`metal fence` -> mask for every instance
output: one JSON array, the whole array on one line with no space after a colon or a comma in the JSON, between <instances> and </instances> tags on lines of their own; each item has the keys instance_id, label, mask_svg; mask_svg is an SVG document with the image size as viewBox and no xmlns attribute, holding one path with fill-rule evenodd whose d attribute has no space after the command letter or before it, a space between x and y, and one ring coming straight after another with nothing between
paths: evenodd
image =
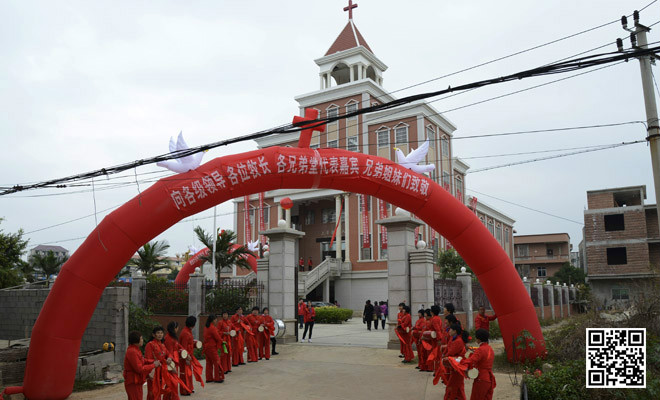
<instances>
[{"instance_id":1,"label":"metal fence","mask_svg":"<svg viewBox=\"0 0 660 400\"><path fill-rule=\"evenodd\" d=\"M531 288L530 295L534 306L537 307L539 306L538 297L538 289L536 286L532 285Z\"/></svg>"},{"instance_id":2,"label":"metal fence","mask_svg":"<svg viewBox=\"0 0 660 400\"><path fill-rule=\"evenodd\" d=\"M492 309L488 299L483 288L482 287L479 282L473 280L472 285L472 294L473 310L478 310L481 306L488 310Z\"/></svg>"},{"instance_id":3,"label":"metal fence","mask_svg":"<svg viewBox=\"0 0 660 400\"><path fill-rule=\"evenodd\" d=\"M242 307L246 314L254 307L259 307L260 311L264 306L263 301L264 285L255 281L247 282L228 279L217 283L209 282L205 283L202 288L202 292L204 297L203 306L203 312L208 314L212 313L216 314L220 314L225 311L232 315L239 306Z\"/></svg>"},{"instance_id":4,"label":"metal fence","mask_svg":"<svg viewBox=\"0 0 660 400\"><path fill-rule=\"evenodd\" d=\"M188 310L189 296L187 284L178 284L171 282L149 281L148 279L146 285L144 286L147 309L156 314L188 315Z\"/></svg>"},{"instance_id":5,"label":"metal fence","mask_svg":"<svg viewBox=\"0 0 660 400\"><path fill-rule=\"evenodd\" d=\"M435 303L441 306L447 303L452 303L455 307L456 311L463 311L462 298L462 291L461 293L462 286L459 281L452 279L436 279L434 282L434 297Z\"/></svg>"}]
</instances>

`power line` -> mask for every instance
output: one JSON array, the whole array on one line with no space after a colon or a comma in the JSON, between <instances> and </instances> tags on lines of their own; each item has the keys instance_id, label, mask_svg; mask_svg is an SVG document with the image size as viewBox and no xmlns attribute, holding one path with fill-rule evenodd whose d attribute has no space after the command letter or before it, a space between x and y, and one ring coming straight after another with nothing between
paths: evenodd
<instances>
[{"instance_id":1,"label":"power line","mask_svg":"<svg viewBox=\"0 0 660 400\"><path fill-rule=\"evenodd\" d=\"M583 30L566 36L519 51L503 56L469 67L447 74L415 84L404 87L388 93L386 94L391 94L433 82L465 72L475 69L525 53L541 48L593 31L618 22L621 20L619 18L588 29ZM650 6L658 1L654 0L639 10L641 12ZM579 55L584 54L585 52L576 54ZM598 47L601 48L606 46L606 45ZM594 49L587 51L588 52L594 50Z\"/></svg>"},{"instance_id":2,"label":"power line","mask_svg":"<svg viewBox=\"0 0 660 400\"><path fill-rule=\"evenodd\" d=\"M543 214L549 216L567 221L581 225L585 224L584 223L560 216L543 211L530 207L526 206L497 197L472 189L466 188L466 190L475 193L507 203L512 205Z\"/></svg>"},{"instance_id":3,"label":"power line","mask_svg":"<svg viewBox=\"0 0 660 400\"><path fill-rule=\"evenodd\" d=\"M310 123L304 128L308 129L324 125L338 120L372 112L394 108L402 105L448 93L497 84L531 77L572 71L620 61L652 54L660 51L660 47L628 50L623 52L610 53L584 57L561 63L536 68L497 78L492 78L442 90L410 96L379 105L373 105L342 116L320 119ZM23 186L17 185L12 188L1 191L0 196L21 191L62 184L78 180L110 175L140 166L151 164L161 161L189 156L198 152L218 147L279 133L288 133L302 131L301 123L295 126L292 123L290 129L271 129L237 137L184 150L135 161L85 173Z\"/></svg>"}]
</instances>

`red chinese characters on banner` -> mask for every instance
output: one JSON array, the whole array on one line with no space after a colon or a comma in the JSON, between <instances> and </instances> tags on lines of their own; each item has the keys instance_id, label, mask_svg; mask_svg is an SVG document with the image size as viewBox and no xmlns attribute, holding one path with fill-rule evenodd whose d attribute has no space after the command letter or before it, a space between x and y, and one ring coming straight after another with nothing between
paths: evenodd
<instances>
[{"instance_id":1,"label":"red chinese characters on banner","mask_svg":"<svg viewBox=\"0 0 660 400\"><path fill-rule=\"evenodd\" d=\"M387 218L387 205L385 201L380 199L379 200L379 219L383 219ZM382 249L387 249L387 228L380 226L381 246Z\"/></svg>"},{"instance_id":2,"label":"red chinese characters on banner","mask_svg":"<svg viewBox=\"0 0 660 400\"><path fill-rule=\"evenodd\" d=\"M368 196L364 195L360 195L361 207L362 212L361 216L362 232L363 233L362 248L370 248L371 246L370 238L369 215L367 207Z\"/></svg>"},{"instance_id":3,"label":"red chinese characters on banner","mask_svg":"<svg viewBox=\"0 0 660 400\"><path fill-rule=\"evenodd\" d=\"M250 219L249 212L250 214L249 196L244 196L244 224L245 238L244 242L247 243L250 241L252 236L251 233Z\"/></svg>"},{"instance_id":4,"label":"red chinese characters on banner","mask_svg":"<svg viewBox=\"0 0 660 400\"><path fill-rule=\"evenodd\" d=\"M264 231L266 230L265 222L264 217L264 205L265 193L260 191L259 196L259 230L263 232ZM261 246L266 245L266 237L263 235L261 235Z\"/></svg>"}]
</instances>

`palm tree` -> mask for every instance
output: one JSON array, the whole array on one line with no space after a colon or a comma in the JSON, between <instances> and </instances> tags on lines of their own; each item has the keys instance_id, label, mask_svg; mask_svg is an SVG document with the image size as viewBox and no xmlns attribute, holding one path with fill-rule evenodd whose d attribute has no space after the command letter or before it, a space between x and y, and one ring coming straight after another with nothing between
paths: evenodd
<instances>
[{"instance_id":1,"label":"palm tree","mask_svg":"<svg viewBox=\"0 0 660 400\"><path fill-rule=\"evenodd\" d=\"M30 266L35 270L43 273L46 277L46 279L52 275L56 275L59 271L61 266L68 260L68 256L57 257L53 251L48 251L46 254L36 253L30 256L29 261ZM25 271L29 273L29 269L26 268Z\"/></svg>"},{"instance_id":2,"label":"palm tree","mask_svg":"<svg viewBox=\"0 0 660 400\"><path fill-rule=\"evenodd\" d=\"M220 282L220 274L223 268L230 268L234 265L247 269L251 269L247 261L247 256L252 254L245 246L241 246L231 249L235 243L237 238L236 234L230 230L223 230L217 234L215 254L212 253L213 245L213 236L205 232L202 228L198 226L194 230L198 238L207 248L211 249L211 253L201 258L213 264L213 257L215 256L216 266L217 282Z\"/></svg>"},{"instance_id":3,"label":"palm tree","mask_svg":"<svg viewBox=\"0 0 660 400\"><path fill-rule=\"evenodd\" d=\"M172 268L170 261L166 257L166 253L170 246L166 241L155 241L146 243L142 248L137 250L138 258L136 259L131 259L128 264L137 268L142 271L145 276L164 268Z\"/></svg>"}]
</instances>

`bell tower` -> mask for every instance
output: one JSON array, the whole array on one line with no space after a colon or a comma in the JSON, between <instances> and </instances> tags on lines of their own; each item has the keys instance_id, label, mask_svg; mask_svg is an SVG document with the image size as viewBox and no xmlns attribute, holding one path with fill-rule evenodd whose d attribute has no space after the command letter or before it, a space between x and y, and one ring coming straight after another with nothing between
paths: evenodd
<instances>
[{"instance_id":1,"label":"bell tower","mask_svg":"<svg viewBox=\"0 0 660 400\"><path fill-rule=\"evenodd\" d=\"M353 20L352 12L358 5L349 0L349 5L343 9L348 12L349 17L348 22L324 56L314 61L321 68L319 73L321 90L348 83L365 79L370 79L378 85L382 87L383 80L382 73L388 68L381 60L377 58L356 26Z\"/></svg>"}]
</instances>

